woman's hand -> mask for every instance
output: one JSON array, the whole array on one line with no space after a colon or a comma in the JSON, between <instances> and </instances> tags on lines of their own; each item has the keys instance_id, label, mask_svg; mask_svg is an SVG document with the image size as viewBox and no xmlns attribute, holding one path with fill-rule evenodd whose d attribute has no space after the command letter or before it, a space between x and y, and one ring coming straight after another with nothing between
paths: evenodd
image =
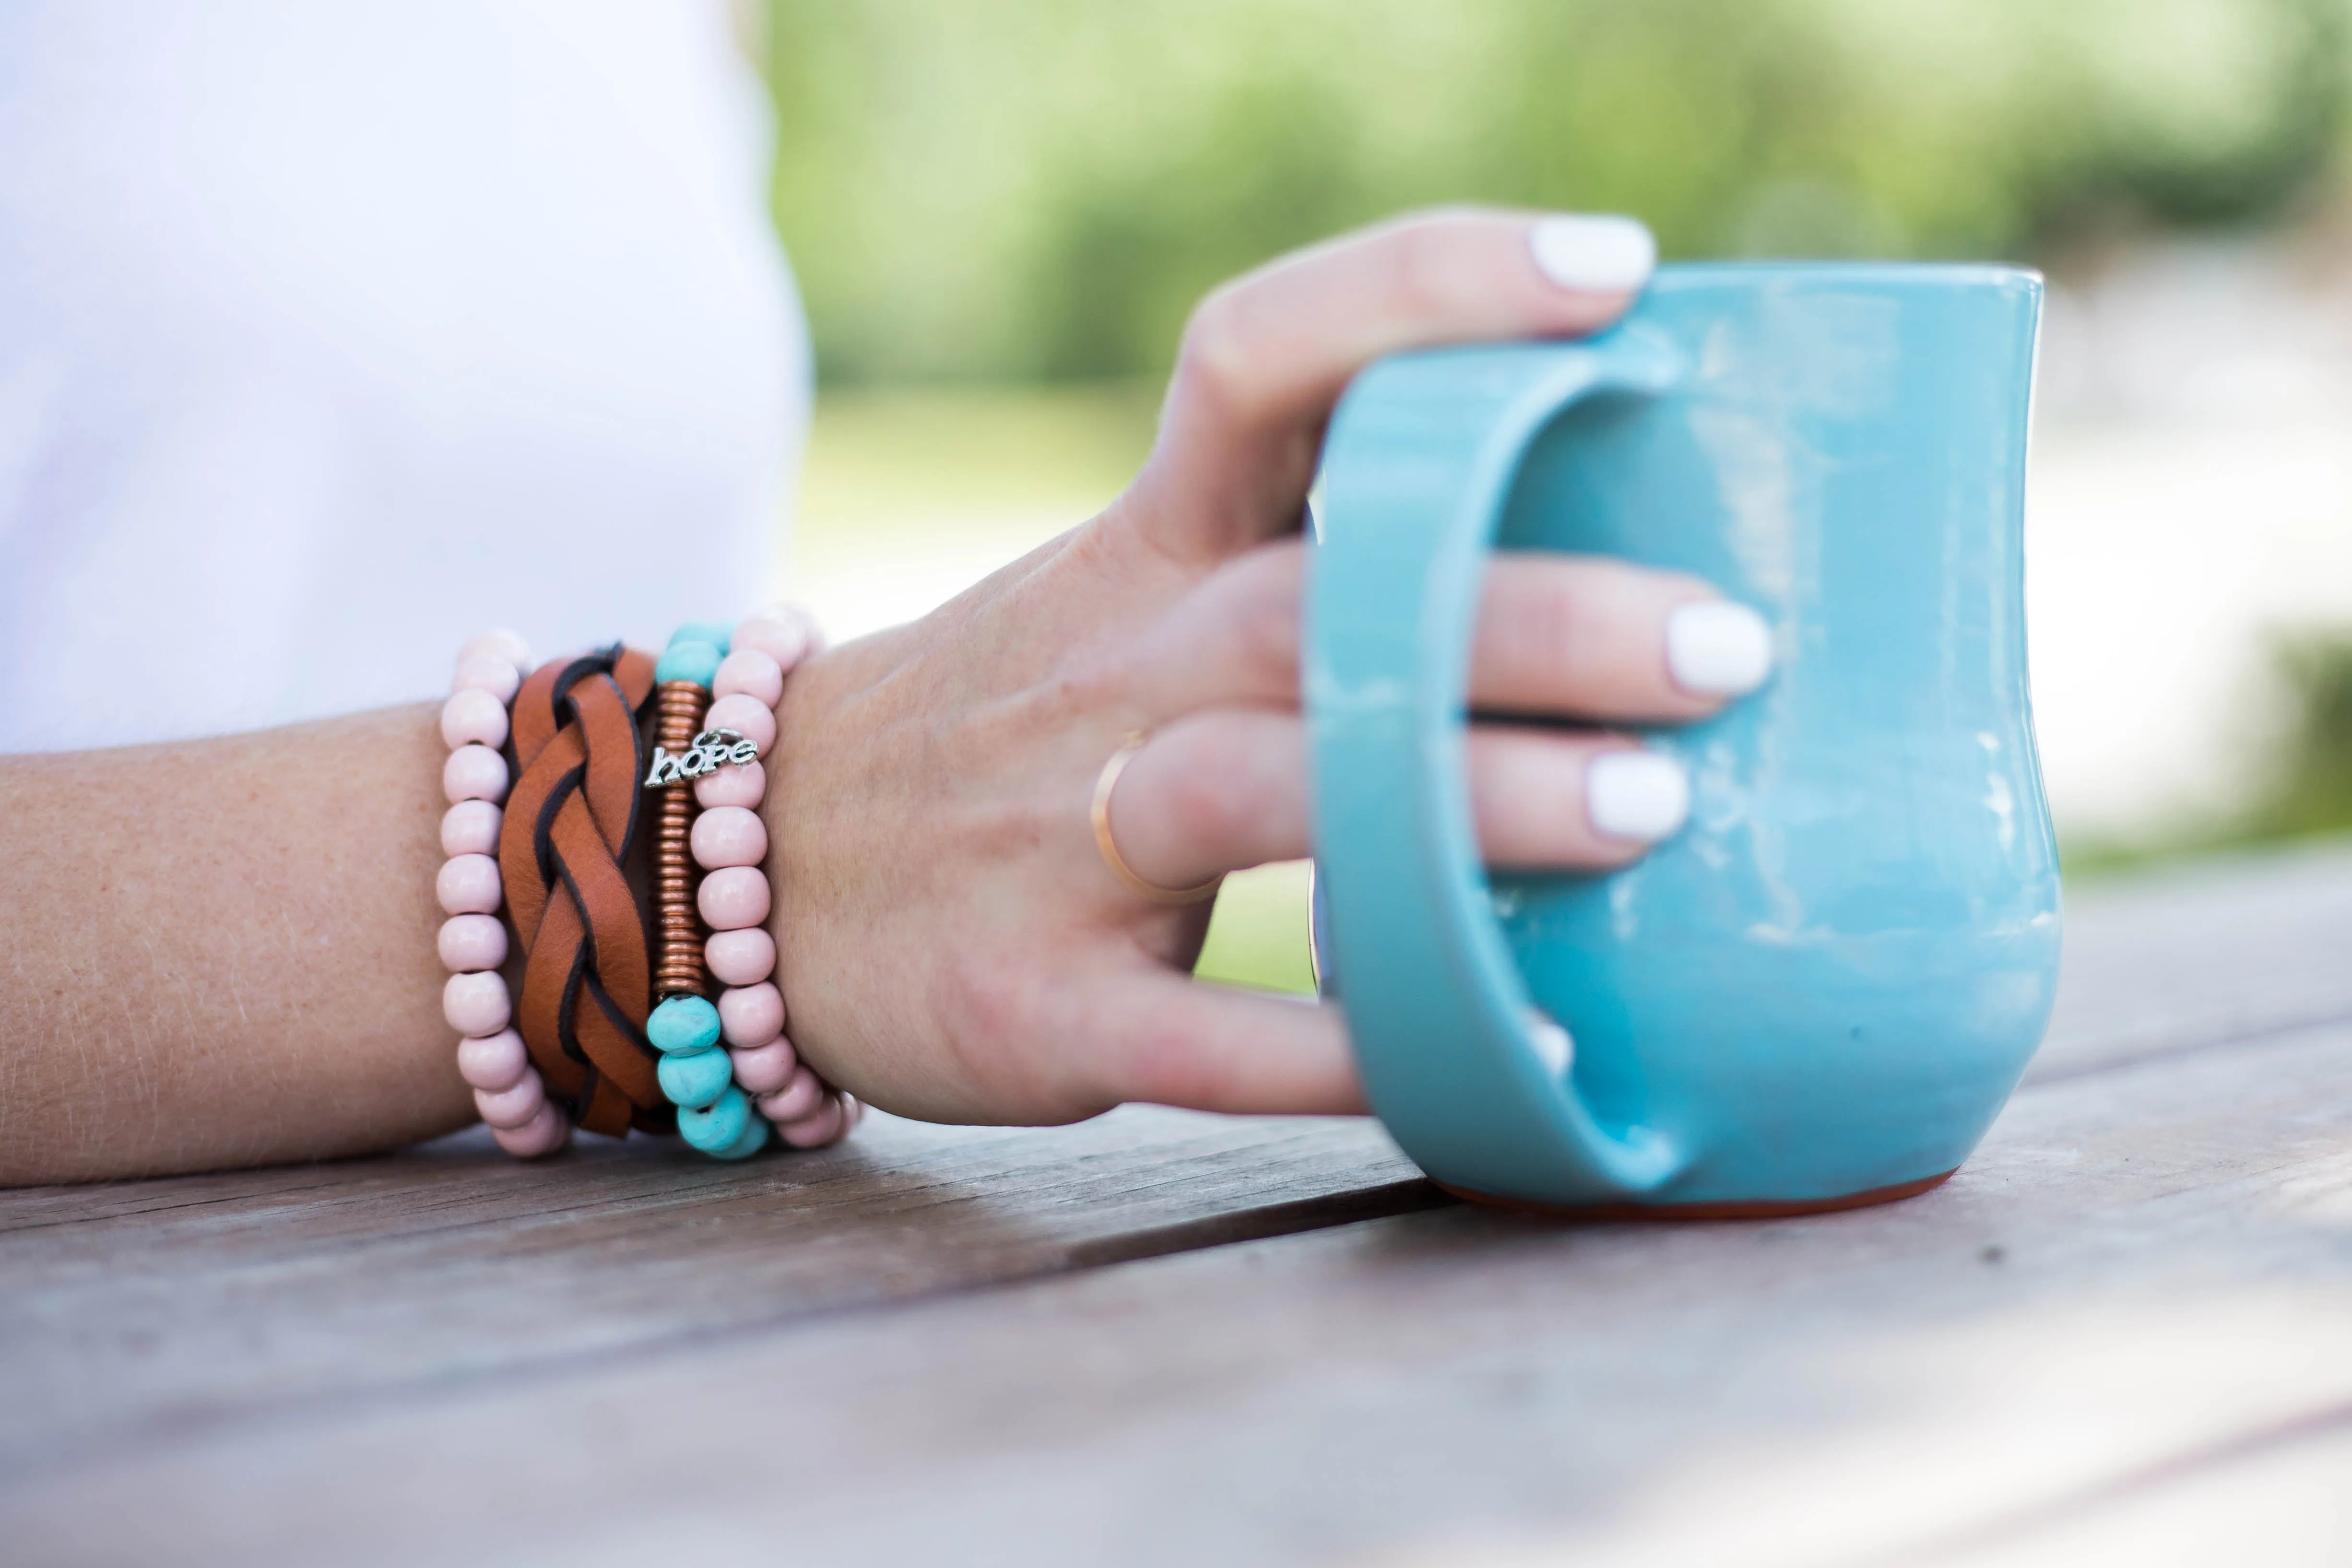
<instances>
[{"instance_id":1,"label":"woman's hand","mask_svg":"<svg viewBox=\"0 0 2352 1568\"><path fill-rule=\"evenodd\" d=\"M802 667L786 688L768 797L781 977L799 1051L834 1082L890 1111L935 1120L1042 1123L1082 1118L1129 1099L1250 1113L1363 1110L1341 1019L1334 1009L1195 983L1188 974L1207 926L1208 905L1170 906L1128 891L1097 853L1088 807L1104 764L1135 734L1150 737L1120 776L1108 819L1122 858L1144 879L1171 888L1309 851L1306 742L1297 704L1302 509L1327 415L1353 373L1380 354L1452 341L1589 334L1623 312L1652 261L1647 234L1629 221L1461 212L1408 219L1301 253L1219 289L1191 321L1152 456L1132 486L1104 513L913 624L842 647ZM1470 696L1479 712L1650 723L1700 718L1765 675L1763 623L1699 581L1601 559L1499 556L1486 588ZM1622 737L1484 724L1470 737L1473 801L1488 860L1528 867L1604 868L1625 862L1681 824L1688 789L1675 765Z\"/></svg>"}]
</instances>

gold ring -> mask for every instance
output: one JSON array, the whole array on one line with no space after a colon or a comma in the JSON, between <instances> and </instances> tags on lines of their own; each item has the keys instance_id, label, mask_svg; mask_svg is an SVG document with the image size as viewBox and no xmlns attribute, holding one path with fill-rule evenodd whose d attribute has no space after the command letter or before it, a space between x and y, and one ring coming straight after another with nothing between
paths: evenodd
<instances>
[{"instance_id":1,"label":"gold ring","mask_svg":"<svg viewBox=\"0 0 2352 1568\"><path fill-rule=\"evenodd\" d=\"M1222 883L1222 873L1191 888L1174 889L1160 886L1140 876L1127 863L1115 842L1109 819L1110 804L1117 782L1125 767L1150 737L1140 733L1130 737L1107 761L1097 779L1090 813L1094 836L1101 859L1115 877L1130 892L1156 903L1173 904L1194 903L1214 895Z\"/></svg>"}]
</instances>

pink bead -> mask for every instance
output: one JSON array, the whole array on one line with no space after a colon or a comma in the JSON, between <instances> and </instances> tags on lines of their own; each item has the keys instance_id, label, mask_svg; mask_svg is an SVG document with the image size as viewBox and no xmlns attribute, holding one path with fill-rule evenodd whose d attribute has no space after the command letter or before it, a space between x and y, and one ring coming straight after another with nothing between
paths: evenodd
<instances>
[{"instance_id":1,"label":"pink bead","mask_svg":"<svg viewBox=\"0 0 2352 1568\"><path fill-rule=\"evenodd\" d=\"M506 1152L519 1158L534 1158L553 1153L564 1147L569 1139L571 1128L562 1113L551 1103L543 1105L531 1121L520 1128L494 1130L494 1138Z\"/></svg>"},{"instance_id":2,"label":"pink bead","mask_svg":"<svg viewBox=\"0 0 2352 1568\"><path fill-rule=\"evenodd\" d=\"M478 656L488 655L502 658L519 669L530 667L530 657L527 643L517 633L509 630L495 630L478 634L461 645L457 661L461 664Z\"/></svg>"},{"instance_id":3,"label":"pink bead","mask_svg":"<svg viewBox=\"0 0 2352 1568\"><path fill-rule=\"evenodd\" d=\"M690 831L689 847L697 863L706 870L758 865L764 858L768 848L766 830L760 818L750 810L733 805L706 809L698 815Z\"/></svg>"},{"instance_id":4,"label":"pink bead","mask_svg":"<svg viewBox=\"0 0 2352 1568\"><path fill-rule=\"evenodd\" d=\"M501 801L508 789L509 780L509 768L499 753L481 745L465 745L451 752L444 769L445 797L453 803L470 799Z\"/></svg>"},{"instance_id":5,"label":"pink bead","mask_svg":"<svg viewBox=\"0 0 2352 1568\"><path fill-rule=\"evenodd\" d=\"M793 1147L804 1149L822 1147L838 1141L847 1131L845 1113L839 1101L828 1095L816 1110L804 1118L780 1124L778 1130L783 1141Z\"/></svg>"},{"instance_id":6,"label":"pink bead","mask_svg":"<svg viewBox=\"0 0 2352 1568\"><path fill-rule=\"evenodd\" d=\"M502 808L485 800L467 800L451 806L444 817L441 829L441 844L445 855L495 855L502 821Z\"/></svg>"},{"instance_id":7,"label":"pink bead","mask_svg":"<svg viewBox=\"0 0 2352 1568\"><path fill-rule=\"evenodd\" d=\"M768 755L775 740L776 722L772 706L746 695L739 694L719 698L711 704L704 722L707 727L734 729L749 738L761 756Z\"/></svg>"},{"instance_id":8,"label":"pink bead","mask_svg":"<svg viewBox=\"0 0 2352 1568\"><path fill-rule=\"evenodd\" d=\"M705 924L713 931L730 931L759 925L765 921L772 906L768 883L764 873L755 867L731 867L709 873L700 883L697 904Z\"/></svg>"},{"instance_id":9,"label":"pink bead","mask_svg":"<svg viewBox=\"0 0 2352 1568\"><path fill-rule=\"evenodd\" d=\"M454 748L471 743L496 749L505 743L509 727L506 706L489 692L476 688L456 691L444 704L439 725L445 743Z\"/></svg>"},{"instance_id":10,"label":"pink bead","mask_svg":"<svg viewBox=\"0 0 2352 1568\"><path fill-rule=\"evenodd\" d=\"M780 1036L762 1046L731 1051L734 1081L745 1092L755 1098L777 1092L790 1082L798 1066L796 1054L789 1040Z\"/></svg>"},{"instance_id":11,"label":"pink bead","mask_svg":"<svg viewBox=\"0 0 2352 1568\"><path fill-rule=\"evenodd\" d=\"M815 1111L826 1093L824 1084L803 1062L796 1067L790 1081L782 1089L760 1098L756 1103L761 1114L781 1126L806 1117Z\"/></svg>"},{"instance_id":12,"label":"pink bead","mask_svg":"<svg viewBox=\"0 0 2352 1568\"><path fill-rule=\"evenodd\" d=\"M764 772L762 765L756 760L748 764L725 766L695 780L697 801L707 810L720 807L757 808L764 796Z\"/></svg>"},{"instance_id":13,"label":"pink bead","mask_svg":"<svg viewBox=\"0 0 2352 1568\"><path fill-rule=\"evenodd\" d=\"M861 1102L845 1092L840 1092L839 1098L843 1107L845 1118L843 1135L845 1136L862 1122L865 1107Z\"/></svg>"},{"instance_id":14,"label":"pink bead","mask_svg":"<svg viewBox=\"0 0 2352 1568\"><path fill-rule=\"evenodd\" d=\"M517 1129L528 1123L547 1104L542 1081L535 1070L527 1070L509 1089L497 1092L475 1090L475 1101L483 1120L497 1128Z\"/></svg>"},{"instance_id":15,"label":"pink bead","mask_svg":"<svg viewBox=\"0 0 2352 1568\"><path fill-rule=\"evenodd\" d=\"M773 939L762 926L751 927L715 933L705 943L704 959L711 973L724 985L735 987L751 986L768 980L774 971L776 954Z\"/></svg>"},{"instance_id":16,"label":"pink bead","mask_svg":"<svg viewBox=\"0 0 2352 1568\"><path fill-rule=\"evenodd\" d=\"M776 606L756 612L738 623L730 634L730 648L740 651L748 650L766 653L786 673L823 645L814 622L803 612L792 606Z\"/></svg>"},{"instance_id":17,"label":"pink bead","mask_svg":"<svg viewBox=\"0 0 2352 1568\"><path fill-rule=\"evenodd\" d=\"M461 659L457 667L451 687L453 694L473 690L487 692L504 705L512 702L521 684L522 673L516 664L498 653L479 653Z\"/></svg>"},{"instance_id":18,"label":"pink bead","mask_svg":"<svg viewBox=\"0 0 2352 1568\"><path fill-rule=\"evenodd\" d=\"M780 990L772 983L763 982L753 986L723 990L717 1004L725 1038L730 1045L746 1047L762 1046L776 1038L784 1028L784 1004Z\"/></svg>"},{"instance_id":19,"label":"pink bead","mask_svg":"<svg viewBox=\"0 0 2352 1568\"><path fill-rule=\"evenodd\" d=\"M505 926L495 915L486 913L467 913L454 915L441 926L438 936L438 952L445 967L456 973L495 969L505 962L509 945Z\"/></svg>"},{"instance_id":20,"label":"pink bead","mask_svg":"<svg viewBox=\"0 0 2352 1568\"><path fill-rule=\"evenodd\" d=\"M436 878L436 894L443 910L452 915L471 913L495 915L503 900L499 863L488 854L469 853L454 856L444 863Z\"/></svg>"},{"instance_id":21,"label":"pink bead","mask_svg":"<svg viewBox=\"0 0 2352 1568\"><path fill-rule=\"evenodd\" d=\"M519 1033L509 1028L489 1036L464 1038L459 1040L457 1056L460 1075L472 1088L495 1093L516 1086L530 1065L527 1049Z\"/></svg>"},{"instance_id":22,"label":"pink bead","mask_svg":"<svg viewBox=\"0 0 2352 1568\"><path fill-rule=\"evenodd\" d=\"M718 665L711 689L716 698L740 694L749 695L772 710L781 699L785 674L777 659L761 649L747 648L732 652Z\"/></svg>"},{"instance_id":23,"label":"pink bead","mask_svg":"<svg viewBox=\"0 0 2352 1568\"><path fill-rule=\"evenodd\" d=\"M445 984L444 1003L445 1019L462 1036L484 1036L495 1034L505 1029L511 1019L511 1002L505 980L495 972L453 974Z\"/></svg>"}]
</instances>

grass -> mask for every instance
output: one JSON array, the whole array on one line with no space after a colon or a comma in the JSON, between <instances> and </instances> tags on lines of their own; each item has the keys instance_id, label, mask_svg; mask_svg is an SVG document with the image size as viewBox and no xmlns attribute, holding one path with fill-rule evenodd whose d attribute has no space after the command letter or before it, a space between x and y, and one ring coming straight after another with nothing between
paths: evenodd
<instances>
[{"instance_id":1,"label":"grass","mask_svg":"<svg viewBox=\"0 0 2352 1568\"><path fill-rule=\"evenodd\" d=\"M2273 667L2284 716L2273 737L2260 787L2233 810L2177 821L2137 838L2061 837L2062 860L2067 874L2094 876L2193 854L2227 852L2331 837L2352 829L2352 631L2316 627L2281 636L2273 645Z\"/></svg>"},{"instance_id":2,"label":"grass","mask_svg":"<svg viewBox=\"0 0 2352 1568\"><path fill-rule=\"evenodd\" d=\"M1315 988L1309 948L1309 862L1302 861L1259 867L1230 876L1218 895L1207 940L1194 973L1204 979L1279 992L1311 994Z\"/></svg>"}]
</instances>

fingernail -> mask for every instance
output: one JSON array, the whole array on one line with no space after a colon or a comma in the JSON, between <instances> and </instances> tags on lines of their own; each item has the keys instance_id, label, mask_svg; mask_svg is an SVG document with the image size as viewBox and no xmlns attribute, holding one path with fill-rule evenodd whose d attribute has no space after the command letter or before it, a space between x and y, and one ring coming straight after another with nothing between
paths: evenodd
<instances>
[{"instance_id":1,"label":"fingernail","mask_svg":"<svg viewBox=\"0 0 2352 1568\"><path fill-rule=\"evenodd\" d=\"M1540 1009L1531 1007L1528 1010L1528 1042L1551 1076L1564 1078L1573 1064L1574 1042L1569 1031Z\"/></svg>"},{"instance_id":2,"label":"fingernail","mask_svg":"<svg viewBox=\"0 0 2352 1568\"><path fill-rule=\"evenodd\" d=\"M1674 758L1649 750L1603 752L1588 765L1585 791L1586 814L1593 830L1601 836L1649 842L1667 838L1683 824L1690 807L1690 787L1683 768Z\"/></svg>"},{"instance_id":3,"label":"fingernail","mask_svg":"<svg viewBox=\"0 0 2352 1568\"><path fill-rule=\"evenodd\" d=\"M1655 241L1648 228L1635 218L1608 214L1559 214L1538 220L1530 230L1529 243L1533 262L1548 279L1565 289L1599 292L1628 292L1640 288L1652 274L1656 259Z\"/></svg>"},{"instance_id":4,"label":"fingernail","mask_svg":"<svg viewBox=\"0 0 2352 1568\"><path fill-rule=\"evenodd\" d=\"M1685 693L1705 696L1745 695L1761 685L1770 672L1772 657L1770 628L1761 615L1746 605L1727 601L1701 601L1682 605L1669 614L1665 632L1665 658L1671 679Z\"/></svg>"}]
</instances>

